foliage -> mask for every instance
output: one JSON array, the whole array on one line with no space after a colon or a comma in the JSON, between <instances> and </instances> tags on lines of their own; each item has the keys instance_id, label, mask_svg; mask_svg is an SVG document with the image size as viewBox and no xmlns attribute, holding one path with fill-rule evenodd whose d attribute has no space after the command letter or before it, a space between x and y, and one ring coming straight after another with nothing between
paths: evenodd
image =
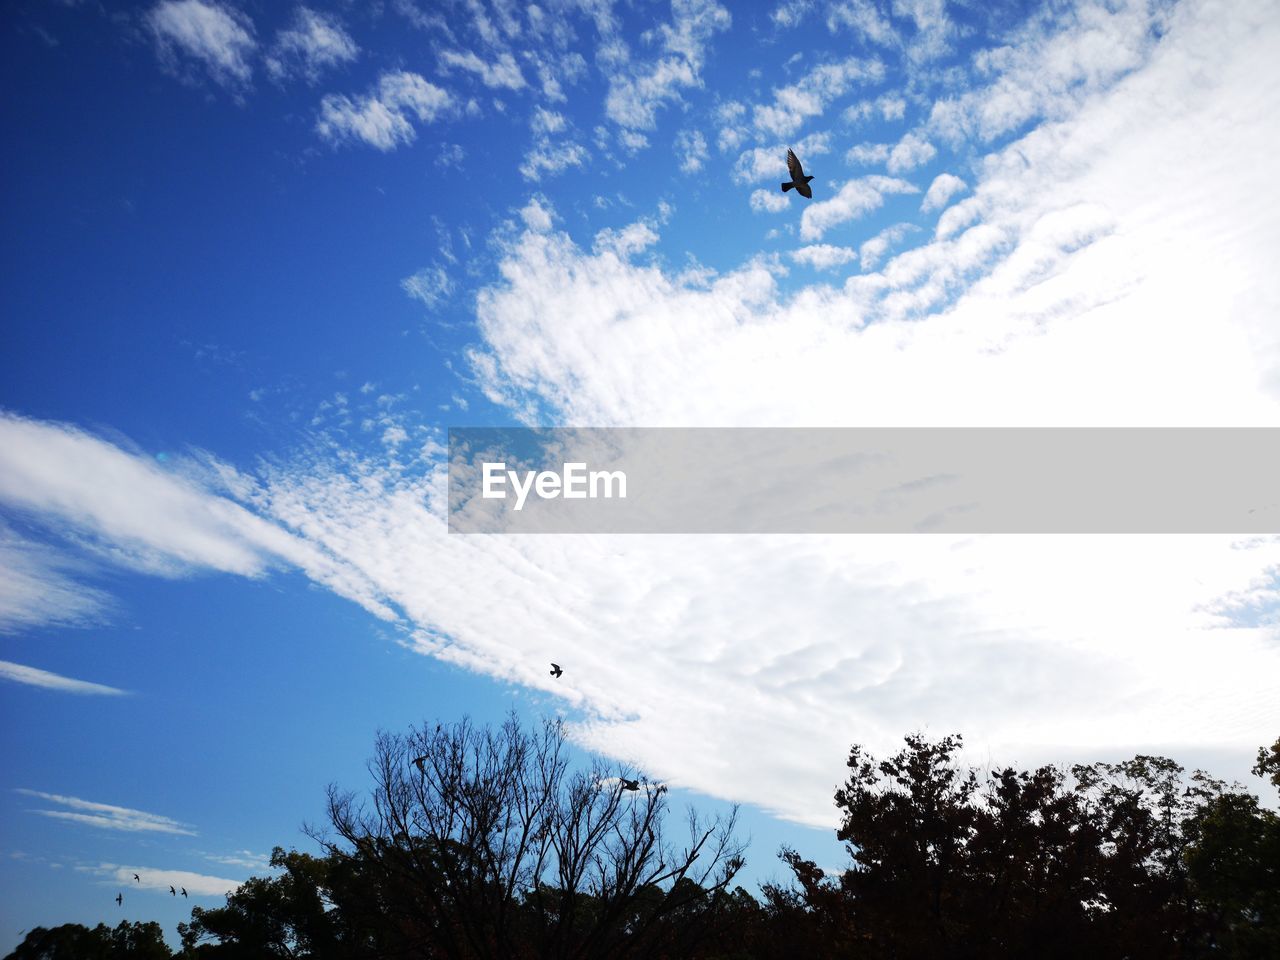
<instances>
[{"instance_id":1,"label":"foliage","mask_svg":"<svg viewBox=\"0 0 1280 960\"><path fill-rule=\"evenodd\" d=\"M64 924L51 929L37 927L29 931L24 939L5 960L169 960L171 953L165 942L159 924L122 921L113 929L102 923L91 929L79 924Z\"/></svg>"},{"instance_id":2,"label":"foliage","mask_svg":"<svg viewBox=\"0 0 1280 960\"><path fill-rule=\"evenodd\" d=\"M378 737L367 797L329 789L327 830L310 830L323 855L274 849L275 876L246 880L218 909L193 908L190 922L179 926L183 959L292 958L311 960L634 957L775 960L800 956L884 960L999 958L1219 958L1257 960L1280 957L1280 819L1245 790L1156 756L1062 768L977 770L959 763L962 738L907 736L902 750L882 761L855 744L835 800L850 864L832 877L790 849L780 852L792 882L763 885L759 900L731 882L743 863L732 820L705 822L690 809L680 832L672 828L664 789L624 770L570 769L562 728L553 722L527 732L513 718L497 729L462 723ZM156 923L36 928L10 956L13 960L81 958L169 958ZM1280 740L1260 752L1253 772L1280 788Z\"/></svg>"}]
</instances>

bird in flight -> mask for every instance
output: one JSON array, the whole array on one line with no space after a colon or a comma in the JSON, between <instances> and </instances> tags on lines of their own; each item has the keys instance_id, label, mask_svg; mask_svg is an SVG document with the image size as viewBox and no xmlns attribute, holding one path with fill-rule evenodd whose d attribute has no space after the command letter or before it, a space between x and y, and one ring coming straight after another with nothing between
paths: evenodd
<instances>
[{"instance_id":1,"label":"bird in flight","mask_svg":"<svg viewBox=\"0 0 1280 960\"><path fill-rule=\"evenodd\" d=\"M639 791L639 780L629 780L625 778L620 778L622 787L623 790L630 791Z\"/></svg>"},{"instance_id":2,"label":"bird in flight","mask_svg":"<svg viewBox=\"0 0 1280 960\"><path fill-rule=\"evenodd\" d=\"M552 661L551 666L552 668L549 672L551 676L558 678L562 675L563 671L561 667Z\"/></svg>"},{"instance_id":3,"label":"bird in flight","mask_svg":"<svg viewBox=\"0 0 1280 960\"><path fill-rule=\"evenodd\" d=\"M181 895L188 898L188 894L184 886L181 889Z\"/></svg>"},{"instance_id":4,"label":"bird in flight","mask_svg":"<svg viewBox=\"0 0 1280 960\"><path fill-rule=\"evenodd\" d=\"M426 754L421 756L417 757L412 761L417 767L420 773L421 774L425 774L425 762L428 758Z\"/></svg>"},{"instance_id":5,"label":"bird in flight","mask_svg":"<svg viewBox=\"0 0 1280 960\"><path fill-rule=\"evenodd\" d=\"M794 187L800 195L812 200L812 194L809 182L815 177L805 175L802 165L792 150L788 148L787 155L787 166L792 180L781 184L781 188L784 193Z\"/></svg>"},{"instance_id":6,"label":"bird in flight","mask_svg":"<svg viewBox=\"0 0 1280 960\"><path fill-rule=\"evenodd\" d=\"M176 896L176 891L174 887L175 886L170 885L169 889L171 894L172 895Z\"/></svg>"},{"instance_id":7,"label":"bird in flight","mask_svg":"<svg viewBox=\"0 0 1280 960\"><path fill-rule=\"evenodd\" d=\"M134 872L133 877L135 881L140 883L140 878L138 874Z\"/></svg>"},{"instance_id":8,"label":"bird in flight","mask_svg":"<svg viewBox=\"0 0 1280 960\"><path fill-rule=\"evenodd\" d=\"M117 897L115 899L118 905L122 905L122 893L118 893Z\"/></svg>"}]
</instances>

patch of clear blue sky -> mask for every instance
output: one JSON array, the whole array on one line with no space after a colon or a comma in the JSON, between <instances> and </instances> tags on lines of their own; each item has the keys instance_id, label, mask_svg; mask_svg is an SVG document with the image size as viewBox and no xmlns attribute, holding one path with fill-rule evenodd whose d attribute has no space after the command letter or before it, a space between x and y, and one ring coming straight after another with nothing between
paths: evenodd
<instances>
[{"instance_id":1,"label":"patch of clear blue sky","mask_svg":"<svg viewBox=\"0 0 1280 960\"><path fill-rule=\"evenodd\" d=\"M766 7L733 9L733 27L709 42L702 87L661 108L647 149L615 165L592 144L593 127L604 123L605 79L590 68L560 107L595 157L586 167L530 184L517 171L529 134L530 93L489 92L461 74L442 82L479 98L484 115L419 126L415 143L384 154L360 143L332 149L313 130L323 93L364 94L386 69L412 69L436 80L431 38L394 17L347 7L342 16L364 53L313 87L295 81L280 88L258 74L241 102L209 82L187 85L162 72L138 22L146 4L115 12L31 2L9 6L0 36L0 157L5 225L0 234L0 409L67 422L131 441L155 456L200 447L249 472L260 458L286 458L307 444L321 403L372 382L378 393L405 394L396 409L412 422L442 427L512 422L466 382L462 350L478 340L472 314L474 290L497 279L491 232L536 192L544 193L577 243L674 204L657 251L672 268L696 260L724 272L759 252L795 247L795 237L766 241L768 229L799 218L799 204L776 216L750 212L747 188L731 179L737 152L720 153L710 113L721 99L760 102L820 61L872 53L846 32L831 35L819 21L779 33L769 24ZM85 629L31 629L0 638L0 657L131 690L129 697L79 697L8 683L0 694L3 746L0 950L31 925L157 918L171 935L191 904L139 890L117 911L114 885L75 867L103 862L244 876L205 857L306 843L297 826L322 818L325 783L362 787L374 733L434 718L498 720L510 706L532 719L557 703L408 652L394 643L396 631L297 576L156 578L111 571L97 581L119 600L108 623ZM193 825L197 838L117 833L31 814L46 805L13 789L26 788L143 809ZM831 127L833 152L806 158L818 200L856 171L843 154L858 141L893 142L916 121L848 128L834 119L849 102L888 91L900 78L853 91L795 135ZM774 854L784 841L827 866L844 862L830 831L807 830L747 809L750 881L782 876ZM916 196L888 197L883 210L833 229L822 241L855 246L894 222L919 219ZM433 264L450 269L458 288L431 314L401 291L401 280ZM694 175L680 172L671 145L682 127L699 128L710 142L707 164ZM671 13L665 4L639 4L621 13L635 56L652 55L638 36ZM246 5L265 44L290 13L284 5ZM923 189L944 168L967 177L966 159L944 153L909 176ZM996 14L952 10L959 21L1011 19L1016 5ZM464 146L462 167L436 163L445 143ZM451 266L437 252L443 230L461 262ZM340 436L357 450L373 440L353 426ZM715 811L724 805L676 792L671 799ZM594 36L582 20L579 49L591 62ZM783 289L813 280L808 268L795 266ZM970 37L952 58L959 63L979 40ZM832 788L843 773L842 757L832 757Z\"/></svg>"}]
</instances>

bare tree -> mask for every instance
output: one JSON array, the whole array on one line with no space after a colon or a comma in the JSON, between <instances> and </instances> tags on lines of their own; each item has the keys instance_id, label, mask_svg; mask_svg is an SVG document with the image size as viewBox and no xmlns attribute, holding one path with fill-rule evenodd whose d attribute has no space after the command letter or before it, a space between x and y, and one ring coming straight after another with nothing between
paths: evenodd
<instances>
[{"instance_id":1,"label":"bare tree","mask_svg":"<svg viewBox=\"0 0 1280 960\"><path fill-rule=\"evenodd\" d=\"M405 956L577 958L680 955L690 950L719 910L724 892L742 865L742 845L735 839L736 812L706 821L690 809L678 840L668 828L666 789L622 767L610 769L597 759L581 770L570 766L562 723L548 720L529 733L512 714L500 728L474 726L468 721L413 730L407 735L379 734L370 768L375 785L367 800L330 786L327 811L337 838L309 831L334 857L348 860L366 897L365 907L383 919Z\"/></svg>"}]
</instances>

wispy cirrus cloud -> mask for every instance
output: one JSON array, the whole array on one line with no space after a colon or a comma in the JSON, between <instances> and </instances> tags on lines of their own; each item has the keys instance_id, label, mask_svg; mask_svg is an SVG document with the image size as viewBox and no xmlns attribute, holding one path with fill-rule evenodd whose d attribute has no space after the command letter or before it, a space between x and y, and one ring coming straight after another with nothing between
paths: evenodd
<instances>
[{"instance_id":1,"label":"wispy cirrus cloud","mask_svg":"<svg viewBox=\"0 0 1280 960\"><path fill-rule=\"evenodd\" d=\"M292 24L278 33L265 61L267 72L273 79L280 80L300 77L311 83L316 83L325 72L335 67L354 61L359 56L359 47L336 16L301 6L296 9Z\"/></svg>"},{"instance_id":2,"label":"wispy cirrus cloud","mask_svg":"<svg viewBox=\"0 0 1280 960\"><path fill-rule=\"evenodd\" d=\"M206 859L223 865L238 867L259 873L270 870L270 856L266 854L259 854L249 850L240 850L228 855L205 854Z\"/></svg>"},{"instance_id":3,"label":"wispy cirrus cloud","mask_svg":"<svg viewBox=\"0 0 1280 960\"><path fill-rule=\"evenodd\" d=\"M0 678L24 684L67 693L93 695L107 695L111 696L126 695L128 691L97 683L75 679L47 671L7 661L0 661Z\"/></svg>"},{"instance_id":4,"label":"wispy cirrus cloud","mask_svg":"<svg viewBox=\"0 0 1280 960\"><path fill-rule=\"evenodd\" d=\"M618 37L609 37L596 56L610 77L605 103L605 113L615 124L635 130L648 130L656 127L657 112L665 104L679 99L681 90L699 86L708 44L714 35L728 29L731 23L730 12L714 0L678 0L672 4L672 21L660 25L656 32L661 39L663 51L657 58L646 61L633 61L628 46Z\"/></svg>"},{"instance_id":5,"label":"wispy cirrus cloud","mask_svg":"<svg viewBox=\"0 0 1280 960\"><path fill-rule=\"evenodd\" d=\"M58 550L20 535L0 520L0 568L6 572L0 579L0 633L9 633L35 626L46 625L77 627L99 622L111 613L114 604L108 593L83 581L84 576L92 571L92 565Z\"/></svg>"},{"instance_id":6,"label":"wispy cirrus cloud","mask_svg":"<svg viewBox=\"0 0 1280 960\"><path fill-rule=\"evenodd\" d=\"M196 70L227 89L242 90L250 83L253 71L252 62L257 50L253 24L248 16L234 7L211 0L164 0L148 11L144 18L162 64L171 71L190 78Z\"/></svg>"},{"instance_id":7,"label":"wispy cirrus cloud","mask_svg":"<svg viewBox=\"0 0 1280 960\"><path fill-rule=\"evenodd\" d=\"M38 565L26 567L26 577L35 579L23 589L17 609L30 617L47 608L48 597L34 605L29 596L43 589L66 590L72 570L89 562L172 577L207 571L257 577L276 567L298 566L331 583L341 596L365 595L362 604L384 620L397 615L376 599L344 563L236 501L237 496L252 504L256 482L208 456L176 460L172 469L68 425L32 420L0 411L0 505L43 525L67 546L56 556L76 556L60 564L50 558L51 545ZM86 614L102 606L79 609ZM40 575L54 570L53 579Z\"/></svg>"},{"instance_id":8,"label":"wispy cirrus cloud","mask_svg":"<svg viewBox=\"0 0 1280 960\"><path fill-rule=\"evenodd\" d=\"M449 92L413 72L399 71L383 74L372 92L354 98L340 94L329 94L322 99L316 130L322 138L333 143L359 141L385 152L413 141L417 135L414 120L428 125L454 107L455 100Z\"/></svg>"},{"instance_id":9,"label":"wispy cirrus cloud","mask_svg":"<svg viewBox=\"0 0 1280 960\"><path fill-rule=\"evenodd\" d=\"M453 70L459 70L476 75L487 88L517 91L528 85L512 53L504 52L491 61L484 60L472 51L445 50L438 55L442 70L447 73Z\"/></svg>"},{"instance_id":10,"label":"wispy cirrus cloud","mask_svg":"<svg viewBox=\"0 0 1280 960\"><path fill-rule=\"evenodd\" d=\"M168 817L135 809L23 788L16 788L15 792L54 804L65 809L37 809L29 811L44 816L108 829L134 833L159 833L176 835L197 836L196 832L188 825Z\"/></svg>"},{"instance_id":11,"label":"wispy cirrus cloud","mask_svg":"<svg viewBox=\"0 0 1280 960\"><path fill-rule=\"evenodd\" d=\"M773 102L755 105L752 110L753 124L760 133L784 138L796 133L808 119L821 116L831 102L845 95L857 85L874 84L882 81L885 75L885 65L878 60L851 57L844 60L815 66L796 83L773 89Z\"/></svg>"},{"instance_id":12,"label":"wispy cirrus cloud","mask_svg":"<svg viewBox=\"0 0 1280 960\"><path fill-rule=\"evenodd\" d=\"M244 881L225 878L188 871L141 865L122 865L105 862L90 865L84 864L74 867L78 872L85 873L109 880L129 890L145 890L168 894L171 886L177 889L185 889L190 896L222 897L238 888ZM135 873L139 879L134 881Z\"/></svg>"}]
</instances>

